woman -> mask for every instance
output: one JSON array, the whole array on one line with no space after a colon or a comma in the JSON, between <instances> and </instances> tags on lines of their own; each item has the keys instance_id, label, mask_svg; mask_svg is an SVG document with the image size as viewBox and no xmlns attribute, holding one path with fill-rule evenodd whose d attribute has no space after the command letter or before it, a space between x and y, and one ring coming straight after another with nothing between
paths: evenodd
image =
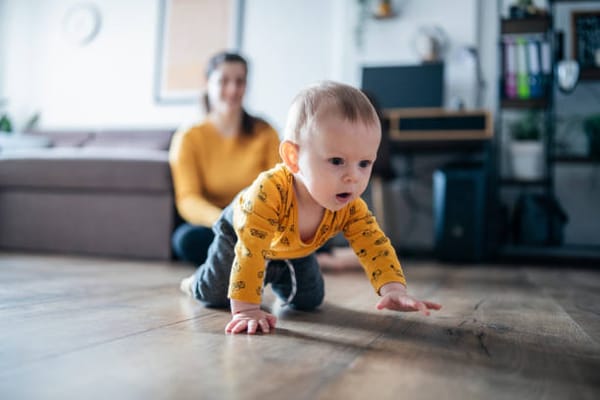
<instances>
[{"instance_id":1,"label":"woman","mask_svg":"<svg viewBox=\"0 0 600 400\"><path fill-rule=\"evenodd\" d=\"M276 131L266 122L247 113L242 104L246 89L248 63L243 57L235 53L221 52L210 58L206 71L207 89L204 98L206 113L204 121L186 130L176 132L172 139L169 156L175 193L176 209L185 222L176 229L172 237L173 251L178 258L199 265L204 262L208 248L214 236L211 227L224 207L228 205L239 191L249 185L259 173L272 167L279 162L279 138Z\"/></svg>"}]
</instances>

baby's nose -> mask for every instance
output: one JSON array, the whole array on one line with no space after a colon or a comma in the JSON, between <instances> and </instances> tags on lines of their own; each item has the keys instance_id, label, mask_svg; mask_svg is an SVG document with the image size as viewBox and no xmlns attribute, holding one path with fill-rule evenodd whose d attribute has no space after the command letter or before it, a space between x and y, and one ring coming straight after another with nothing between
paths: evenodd
<instances>
[{"instance_id":1,"label":"baby's nose","mask_svg":"<svg viewBox=\"0 0 600 400\"><path fill-rule=\"evenodd\" d=\"M344 175L344 182L349 182L347 183L356 182L358 178L358 173L355 169L355 168L350 167L352 168L348 168L348 169Z\"/></svg>"}]
</instances>

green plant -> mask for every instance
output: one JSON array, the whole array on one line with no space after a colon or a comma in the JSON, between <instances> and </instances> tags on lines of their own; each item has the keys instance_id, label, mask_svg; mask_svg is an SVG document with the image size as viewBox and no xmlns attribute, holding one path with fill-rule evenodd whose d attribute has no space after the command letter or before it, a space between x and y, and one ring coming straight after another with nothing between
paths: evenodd
<instances>
[{"instance_id":1,"label":"green plant","mask_svg":"<svg viewBox=\"0 0 600 400\"><path fill-rule=\"evenodd\" d=\"M1 98L0 99L0 133L2 133L6 134L11 133L13 129L12 124L12 122L8 115L8 113L4 111L8 102L7 99Z\"/></svg>"},{"instance_id":2,"label":"green plant","mask_svg":"<svg viewBox=\"0 0 600 400\"><path fill-rule=\"evenodd\" d=\"M4 133L6 134L12 132L13 128L12 127L12 123L10 119L7 114L3 114L0 118L0 133Z\"/></svg>"},{"instance_id":3,"label":"green plant","mask_svg":"<svg viewBox=\"0 0 600 400\"><path fill-rule=\"evenodd\" d=\"M528 112L523 118L511 124L511 133L513 140L520 141L538 141L541 137L540 119L538 113L534 112Z\"/></svg>"}]
</instances>

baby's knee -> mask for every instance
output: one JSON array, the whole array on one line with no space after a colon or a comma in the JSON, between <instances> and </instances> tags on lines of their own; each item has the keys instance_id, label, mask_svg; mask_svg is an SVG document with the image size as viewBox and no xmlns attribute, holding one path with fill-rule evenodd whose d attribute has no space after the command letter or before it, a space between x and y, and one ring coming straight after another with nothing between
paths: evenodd
<instances>
[{"instance_id":1,"label":"baby's knee","mask_svg":"<svg viewBox=\"0 0 600 400\"><path fill-rule=\"evenodd\" d=\"M323 302L324 298L324 288L319 288L318 290L303 294L299 292L295 297L290 303L290 307L297 310L306 311L310 311L314 310L320 306Z\"/></svg>"},{"instance_id":2,"label":"baby's knee","mask_svg":"<svg viewBox=\"0 0 600 400\"><path fill-rule=\"evenodd\" d=\"M221 300L223 299L216 300L212 299L208 301L202 300L198 301L202 302L205 307L209 308L228 309L230 308L230 304L229 299Z\"/></svg>"},{"instance_id":3,"label":"baby's knee","mask_svg":"<svg viewBox=\"0 0 600 400\"><path fill-rule=\"evenodd\" d=\"M198 287L194 297L199 301L205 306L209 308L230 308L230 302L228 297L226 291L207 290L202 290L202 287Z\"/></svg>"}]
</instances>

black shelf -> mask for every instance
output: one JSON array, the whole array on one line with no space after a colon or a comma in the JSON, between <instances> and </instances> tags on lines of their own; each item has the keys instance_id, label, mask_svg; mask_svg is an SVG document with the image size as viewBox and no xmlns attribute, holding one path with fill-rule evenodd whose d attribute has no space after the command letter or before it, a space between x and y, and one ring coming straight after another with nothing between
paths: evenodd
<instances>
[{"instance_id":1,"label":"black shelf","mask_svg":"<svg viewBox=\"0 0 600 400\"><path fill-rule=\"evenodd\" d=\"M502 98L500 104L501 108L506 109L520 109L524 110L537 109L542 110L547 108L549 104L549 100L546 98L524 99L510 99Z\"/></svg>"},{"instance_id":2,"label":"black shelf","mask_svg":"<svg viewBox=\"0 0 600 400\"><path fill-rule=\"evenodd\" d=\"M547 186L551 183L549 179L523 180L521 179L507 178L503 178L499 181L502 186L513 186L534 187L538 186L543 187Z\"/></svg>"},{"instance_id":3,"label":"black shelf","mask_svg":"<svg viewBox=\"0 0 600 400\"><path fill-rule=\"evenodd\" d=\"M540 16L538 17L532 17L520 19L502 19L501 24L501 35L510 34L543 34L547 32L551 26L551 19L547 16Z\"/></svg>"},{"instance_id":4,"label":"black shelf","mask_svg":"<svg viewBox=\"0 0 600 400\"><path fill-rule=\"evenodd\" d=\"M580 79L583 80L599 80L600 78L600 68L583 68L580 73Z\"/></svg>"},{"instance_id":5,"label":"black shelf","mask_svg":"<svg viewBox=\"0 0 600 400\"><path fill-rule=\"evenodd\" d=\"M556 155L552 157L552 161L556 163L560 163L583 164L600 164L600 159L596 158L592 158L588 156L566 155Z\"/></svg>"}]
</instances>

